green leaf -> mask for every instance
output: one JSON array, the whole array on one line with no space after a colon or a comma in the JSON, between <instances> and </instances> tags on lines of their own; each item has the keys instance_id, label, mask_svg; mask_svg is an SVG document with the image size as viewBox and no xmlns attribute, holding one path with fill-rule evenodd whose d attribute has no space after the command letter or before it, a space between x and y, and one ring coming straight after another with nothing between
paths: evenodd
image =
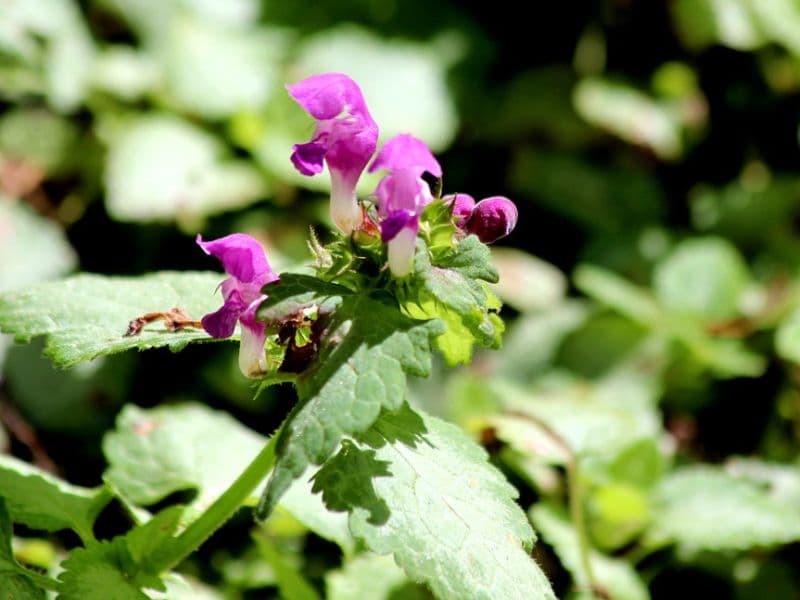
<instances>
[{"instance_id":1,"label":"green leaf","mask_svg":"<svg viewBox=\"0 0 800 600\"><path fill-rule=\"evenodd\" d=\"M557 268L551 264L519 249L506 247L493 247L491 251L492 261L498 272L498 282L492 288L502 300L517 310L523 312L554 309L562 305L566 294L568 283L564 274Z\"/></svg>"},{"instance_id":2,"label":"green leaf","mask_svg":"<svg viewBox=\"0 0 800 600\"><path fill-rule=\"evenodd\" d=\"M165 544L174 534L178 528L185 509L185 507L179 505L168 507L157 514L151 519L129 531L125 536L126 545L131 558L136 564L141 566L149 572L154 572L148 561L156 550Z\"/></svg>"},{"instance_id":3,"label":"green leaf","mask_svg":"<svg viewBox=\"0 0 800 600\"><path fill-rule=\"evenodd\" d=\"M741 298L750 281L748 270L740 253L730 242L721 238L708 237L689 239L679 243L665 259L656 265L653 278L654 293L666 310L693 315L705 319L725 319L740 315Z\"/></svg>"},{"instance_id":4,"label":"green leaf","mask_svg":"<svg viewBox=\"0 0 800 600\"><path fill-rule=\"evenodd\" d=\"M262 519L269 513L292 482L311 464L321 464L333 453L343 436L363 432L370 428L379 416L381 409L397 410L405 400L407 375L422 377L429 375L431 368L431 339L443 332L440 321L416 321L405 316L396 308L365 296L345 296L334 313L322 339L318 358L308 370L300 375L296 383L299 400L282 427L276 447L276 463L257 512ZM273 302L290 302L284 298L270 297L262 306L260 315L268 314ZM327 285L319 289L329 290Z\"/></svg>"},{"instance_id":5,"label":"green leaf","mask_svg":"<svg viewBox=\"0 0 800 600\"><path fill-rule=\"evenodd\" d=\"M57 276L73 269L78 261L64 233L55 223L42 217L26 204L14 201L0 194L0 228L4 233L0 238L0 292L20 287Z\"/></svg>"},{"instance_id":6,"label":"green leaf","mask_svg":"<svg viewBox=\"0 0 800 600\"><path fill-rule=\"evenodd\" d=\"M0 597L3 600L44 600L46 597L45 592L34 585L28 578L21 574L8 571L0 571Z\"/></svg>"},{"instance_id":7,"label":"green leaf","mask_svg":"<svg viewBox=\"0 0 800 600\"><path fill-rule=\"evenodd\" d=\"M345 563L342 568L327 572L325 580L328 600L385 600L393 598L402 598L406 600L412 600L418 596L413 595L414 585L397 565L391 555L364 554L355 557ZM420 591L419 600L426 598L427 594L426 590L416 587Z\"/></svg>"},{"instance_id":8,"label":"green leaf","mask_svg":"<svg viewBox=\"0 0 800 600\"><path fill-rule=\"evenodd\" d=\"M280 320L305 308L316 305L333 309L338 305L342 297L352 295L352 291L342 286L324 281L309 275L290 273L282 273L278 282L270 284L268 288L269 296L259 309L258 314L259 319L266 322Z\"/></svg>"},{"instance_id":9,"label":"green leaf","mask_svg":"<svg viewBox=\"0 0 800 600\"><path fill-rule=\"evenodd\" d=\"M749 479L732 476L718 467L698 465L677 470L663 479L654 498L654 520L648 538L657 544L663 541L674 542L691 551L731 551L789 543L800 540L800 511L795 502L787 502Z\"/></svg>"},{"instance_id":10,"label":"green leaf","mask_svg":"<svg viewBox=\"0 0 800 600\"><path fill-rule=\"evenodd\" d=\"M576 531L561 508L549 503L540 503L531 508L530 514L532 521L546 541L552 546L565 568L569 571L580 590L576 597L591 600L596 597L589 588L589 583L581 563L578 538ZM630 564L620 559L615 559L591 549L589 557L596 583L607 592L607 597L617 600L649 600L647 587Z\"/></svg>"},{"instance_id":11,"label":"green leaf","mask_svg":"<svg viewBox=\"0 0 800 600\"><path fill-rule=\"evenodd\" d=\"M58 367L69 367L98 356L136 349L168 347L173 351L181 351L189 342L213 340L202 330L168 331L161 323L148 326L138 336L124 337L129 321L148 313L180 307L192 318L197 319L219 308L222 299L214 292L224 274L205 272L161 272L141 277L114 277L86 274L77 275L60 281L44 283L24 290L0 294L0 331L14 334L18 342L27 342L35 336L48 335L45 352Z\"/></svg>"},{"instance_id":12,"label":"green leaf","mask_svg":"<svg viewBox=\"0 0 800 600\"><path fill-rule=\"evenodd\" d=\"M622 384L614 376L592 385L580 380L547 390L534 391L505 381L488 381L488 387L508 414L501 414L491 417L491 422L497 429L497 435L518 451L555 464L564 464L566 457L562 448L553 444L551 438L542 431L539 421L553 429L579 458L589 458L593 460L611 462L633 444L657 436L661 432L660 415L649 404L647 382L639 382L641 389L635 389L636 382L631 380ZM641 395L645 401L639 401L635 395Z\"/></svg>"},{"instance_id":13,"label":"green leaf","mask_svg":"<svg viewBox=\"0 0 800 600\"><path fill-rule=\"evenodd\" d=\"M775 332L775 346L777 354L782 358L796 363L800 363L800 309L797 309L782 321Z\"/></svg>"},{"instance_id":14,"label":"green leaf","mask_svg":"<svg viewBox=\"0 0 800 600\"><path fill-rule=\"evenodd\" d=\"M90 547L74 549L68 559L61 564L64 570L59 576L60 584L57 600L150 600L141 590L145 586L158 586L158 580L151 577L136 576L135 567L128 552L124 538L118 537L110 542L93 543Z\"/></svg>"},{"instance_id":15,"label":"green leaf","mask_svg":"<svg viewBox=\"0 0 800 600\"><path fill-rule=\"evenodd\" d=\"M44 600L45 594L25 574L25 569L15 561L11 544L12 540L12 524L4 500L0 497L0 597L4 600Z\"/></svg>"},{"instance_id":16,"label":"green leaf","mask_svg":"<svg viewBox=\"0 0 800 600\"><path fill-rule=\"evenodd\" d=\"M226 413L214 411L200 405L185 404L162 407L147 410L131 405L126 406L119 415L115 430L107 434L103 443L103 450L109 465L104 477L113 490L135 505L149 506L176 492L189 490L197 492L184 518L189 520L211 504L235 479L261 450L266 441L263 437L241 425Z\"/></svg>"},{"instance_id":17,"label":"green leaf","mask_svg":"<svg viewBox=\"0 0 800 600\"><path fill-rule=\"evenodd\" d=\"M176 492L193 491L195 495L187 507L179 513L164 511L154 518L169 531L172 527L173 519L178 518L184 527L223 493L267 443L266 438L240 424L226 413L212 410L200 404L184 404L159 407L147 410L134 406L126 406L118 416L116 428L105 436L103 447L109 466L104 477L111 488L127 502L139 506L149 506ZM310 493L310 484L306 479L296 482L287 493L284 508L296 519L322 537L334 541L349 550L353 545L342 516L328 511L317 497ZM132 555L136 558L146 556L149 536L146 530L135 530L129 536Z\"/></svg>"},{"instance_id":18,"label":"green leaf","mask_svg":"<svg viewBox=\"0 0 800 600\"><path fill-rule=\"evenodd\" d=\"M0 154L18 159L22 159L49 174L56 172L69 161L71 149L76 145L78 133L74 124L69 120L42 109L19 109L7 112L0 120ZM58 260L56 255L53 259Z\"/></svg>"},{"instance_id":19,"label":"green leaf","mask_svg":"<svg viewBox=\"0 0 800 600\"><path fill-rule=\"evenodd\" d=\"M163 576L163 581L166 589L163 591L147 590L147 596L153 600L226 600L230 596L224 596L222 592L216 590L200 582L193 578L187 577L173 572Z\"/></svg>"},{"instance_id":20,"label":"green leaf","mask_svg":"<svg viewBox=\"0 0 800 600\"><path fill-rule=\"evenodd\" d=\"M281 88L277 62L283 51L284 36L260 28L236 29L220 27L218 23L186 15L179 15L172 24L167 42L162 46L168 96L179 109L209 119L219 119L229 117L240 111L257 110L266 104L273 93L284 93Z\"/></svg>"},{"instance_id":21,"label":"green leaf","mask_svg":"<svg viewBox=\"0 0 800 600\"><path fill-rule=\"evenodd\" d=\"M221 142L202 129L173 115L156 115L137 118L119 137L112 139L105 170L106 205L112 218L122 221L162 221L181 220L188 225L193 225L200 217L245 206L266 194L265 183L258 171L245 161L227 159Z\"/></svg>"},{"instance_id":22,"label":"green leaf","mask_svg":"<svg viewBox=\"0 0 800 600\"><path fill-rule=\"evenodd\" d=\"M630 143L648 148L661 159L674 160L680 157L684 151L683 133L684 117L672 104L660 101L629 85L598 77L588 77L579 82L573 94L573 101L577 112L590 123L607 131Z\"/></svg>"},{"instance_id":23,"label":"green leaf","mask_svg":"<svg viewBox=\"0 0 800 600\"><path fill-rule=\"evenodd\" d=\"M346 440L338 454L324 465L315 478L314 491L321 491L328 508L350 512L350 530L377 554L393 553L397 562L413 580L425 582L440 598L555 598L546 577L528 553L535 537L523 513L514 501L518 493L487 461L487 454L458 428L433 417L416 413L406 405L395 413L385 412L371 429L353 441Z\"/></svg>"},{"instance_id":24,"label":"green leaf","mask_svg":"<svg viewBox=\"0 0 800 600\"><path fill-rule=\"evenodd\" d=\"M436 345L450 366L469 363L474 343L490 348L499 348L504 327L496 312L500 307L499 302L484 284L498 282L498 273L491 263L491 256L488 246L482 244L476 236L472 235L461 241L455 249L440 257L433 264L424 243L420 242L415 257L413 274L400 284L398 293L405 312L416 318L439 318L447 325L447 331L436 339Z\"/></svg>"},{"instance_id":25,"label":"green leaf","mask_svg":"<svg viewBox=\"0 0 800 600\"><path fill-rule=\"evenodd\" d=\"M708 334L700 320L690 315L677 315L664 309L649 292L629 282L618 275L596 266L582 265L575 270L574 281L577 288L597 301L610 307L634 321L655 332L673 339L683 345L699 363L707 367L720 377L759 376L765 369L766 363L763 357L747 349L739 340L716 338Z\"/></svg>"},{"instance_id":26,"label":"green leaf","mask_svg":"<svg viewBox=\"0 0 800 600\"><path fill-rule=\"evenodd\" d=\"M260 552L270 565L274 571L281 597L285 600L319 600L319 596L316 591L300 573L286 561L280 551L263 535L256 534L255 540Z\"/></svg>"},{"instance_id":27,"label":"green leaf","mask_svg":"<svg viewBox=\"0 0 800 600\"><path fill-rule=\"evenodd\" d=\"M718 43L740 50L753 50L764 43L764 37L749 7L758 4L744 0L728 0L724 2L716 2L712 0L677 0L670 4L673 18L676 23L675 29L688 47L699 49Z\"/></svg>"},{"instance_id":28,"label":"green leaf","mask_svg":"<svg viewBox=\"0 0 800 600\"><path fill-rule=\"evenodd\" d=\"M0 455L0 495L5 501L12 520L32 528L48 531L58 531L64 529L73 529L85 540L93 539L93 527L95 519L110 499L108 492L103 487L91 489L74 486L47 473L29 464L9 456Z\"/></svg>"}]
</instances>

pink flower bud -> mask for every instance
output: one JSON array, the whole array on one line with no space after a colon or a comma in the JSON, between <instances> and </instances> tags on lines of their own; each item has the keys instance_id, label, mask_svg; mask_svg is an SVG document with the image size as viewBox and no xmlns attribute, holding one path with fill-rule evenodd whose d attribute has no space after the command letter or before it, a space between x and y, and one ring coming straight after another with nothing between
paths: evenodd
<instances>
[{"instance_id":1,"label":"pink flower bud","mask_svg":"<svg viewBox=\"0 0 800 600\"><path fill-rule=\"evenodd\" d=\"M484 243L491 243L509 234L516 226L518 218L518 212L516 206L510 199L500 196L494 196L482 200L475 205L466 227L466 231L476 235Z\"/></svg>"},{"instance_id":2,"label":"pink flower bud","mask_svg":"<svg viewBox=\"0 0 800 600\"><path fill-rule=\"evenodd\" d=\"M452 204L452 213L457 227L464 230L476 204L474 198L468 194L458 193L459 194L448 195L443 198L444 201Z\"/></svg>"}]
</instances>

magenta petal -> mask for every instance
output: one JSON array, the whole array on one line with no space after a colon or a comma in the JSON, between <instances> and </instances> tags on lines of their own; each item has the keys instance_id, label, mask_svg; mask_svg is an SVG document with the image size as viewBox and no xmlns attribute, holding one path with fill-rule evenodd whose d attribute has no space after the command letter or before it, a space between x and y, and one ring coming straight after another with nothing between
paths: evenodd
<instances>
[{"instance_id":1,"label":"magenta petal","mask_svg":"<svg viewBox=\"0 0 800 600\"><path fill-rule=\"evenodd\" d=\"M402 170L411 170L418 176L425 172L429 172L436 177L442 177L442 171L439 164L424 142L408 134L401 134L392 138L384 144L379 153L369 168L369 172L385 169L393 171Z\"/></svg>"},{"instance_id":2,"label":"magenta petal","mask_svg":"<svg viewBox=\"0 0 800 600\"><path fill-rule=\"evenodd\" d=\"M247 307L242 301L238 293L234 293L223 305L220 309L215 312L205 315L201 321L204 329L214 338L225 338L229 337L233 334L238 320Z\"/></svg>"},{"instance_id":3,"label":"magenta petal","mask_svg":"<svg viewBox=\"0 0 800 600\"><path fill-rule=\"evenodd\" d=\"M518 218L518 212L516 206L510 199L500 196L496 196L484 199L477 203L467 224L466 230L470 233L476 234L483 243L491 243L507 235L515 228Z\"/></svg>"},{"instance_id":4,"label":"magenta petal","mask_svg":"<svg viewBox=\"0 0 800 600\"><path fill-rule=\"evenodd\" d=\"M387 218L380 223L381 235L381 240L385 243L395 238L400 231L406 227L413 228L416 233L418 226L418 217L411 211L398 210L393 213Z\"/></svg>"},{"instance_id":5,"label":"magenta petal","mask_svg":"<svg viewBox=\"0 0 800 600\"><path fill-rule=\"evenodd\" d=\"M235 233L216 240L204 242L199 234L195 241L206 253L219 259L227 273L241 283L252 283L260 287L279 278L270 267L260 242L250 236L240 233Z\"/></svg>"},{"instance_id":6,"label":"magenta petal","mask_svg":"<svg viewBox=\"0 0 800 600\"><path fill-rule=\"evenodd\" d=\"M378 135L378 127L368 110L360 88L354 81L345 75L337 73L314 75L287 88L289 93L318 123L311 142L295 145L292 161L297 170L304 175L312 175L321 172L323 159L331 171L340 171L342 179L355 184L376 148Z\"/></svg>"},{"instance_id":7,"label":"magenta petal","mask_svg":"<svg viewBox=\"0 0 800 600\"><path fill-rule=\"evenodd\" d=\"M339 73L326 73L309 77L295 84L286 86L291 97L307 112L317 120L329 120L337 117L346 110L352 114L366 112L366 105L360 89L356 83L346 75Z\"/></svg>"},{"instance_id":8,"label":"magenta petal","mask_svg":"<svg viewBox=\"0 0 800 600\"><path fill-rule=\"evenodd\" d=\"M291 160L296 169L302 174L308 176L312 176L323 171L323 160L327 151L327 146L316 142L310 142L303 144L296 144L293 148L294 152L291 156Z\"/></svg>"},{"instance_id":9,"label":"magenta petal","mask_svg":"<svg viewBox=\"0 0 800 600\"><path fill-rule=\"evenodd\" d=\"M464 230L476 204L474 198L467 194L456 194L447 196L442 199L447 203L452 204L452 212L456 226Z\"/></svg>"}]
</instances>

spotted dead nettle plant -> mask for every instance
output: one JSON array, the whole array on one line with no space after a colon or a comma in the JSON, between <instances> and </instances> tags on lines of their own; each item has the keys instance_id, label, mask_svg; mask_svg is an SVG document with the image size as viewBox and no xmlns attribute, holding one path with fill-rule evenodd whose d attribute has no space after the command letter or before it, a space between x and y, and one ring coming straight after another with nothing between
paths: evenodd
<instances>
[{"instance_id":1,"label":"spotted dead nettle plant","mask_svg":"<svg viewBox=\"0 0 800 600\"><path fill-rule=\"evenodd\" d=\"M0 474L15 480L13 501L0 502L0 529L8 531L11 521L34 528L74 529L82 539L54 579L2 559L21 587L58 591L60 598L143 597L144 590L164 590L175 568L244 504L255 503L257 519L267 519L279 504L310 529L342 546L348 558L356 551L390 554L411 579L425 583L438 598L554 598L548 581L530 555L535 536L512 487L488 461L485 451L463 431L408 404L408 377L428 377L437 350L447 365L468 364L476 347L497 348L504 328L490 284L498 280L486 245L512 232L518 211L512 201L499 195L476 202L466 193L441 196L443 169L424 141L409 132L389 138L378 150L379 131L358 85L345 74L318 74L286 87L290 95L315 122L311 140L295 144L289 160L302 175L316 176L327 166L331 185L330 216L337 229L326 246L312 236L313 265L303 273L274 273L259 241L240 232L196 244L220 261L229 278L205 272L163 272L136 278L112 278L86 274L0 297L0 328L22 340L46 334L47 352L61 367L131 348L168 347L176 351L191 343L225 339L238 340L240 371L263 386L293 383L298 399L269 441L225 416L198 405L125 408L103 446L109 465L100 488L80 491L42 474L32 488L29 467L0 467ZM103 541L94 539L93 524L102 509L115 496L132 514L130 530ZM63 507L55 520L25 508L25 494L43 494ZM365 171L382 175L373 193L358 194L359 180ZM175 491L194 488L197 496L186 505L176 504ZM191 449L202 463L179 461L173 454L180 448Z\"/></svg>"}]
</instances>

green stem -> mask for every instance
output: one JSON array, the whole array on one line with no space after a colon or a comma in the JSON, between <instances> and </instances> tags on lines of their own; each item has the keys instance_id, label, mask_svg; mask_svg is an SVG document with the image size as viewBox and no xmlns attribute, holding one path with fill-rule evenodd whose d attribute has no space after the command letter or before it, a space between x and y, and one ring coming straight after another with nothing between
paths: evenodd
<instances>
[{"instance_id":1,"label":"green stem","mask_svg":"<svg viewBox=\"0 0 800 600\"><path fill-rule=\"evenodd\" d=\"M582 489L578 461L576 456L565 439L549 425L534 415L519 411L509 411L508 414L530 421L535 425L563 451L566 459L566 464L569 507L570 517L575 528L581 565L587 586L594 597L603 597L602 589L595 578L590 558L591 549L586 530L583 507Z\"/></svg>"},{"instance_id":2,"label":"green stem","mask_svg":"<svg viewBox=\"0 0 800 600\"><path fill-rule=\"evenodd\" d=\"M278 437L277 431L262 450L226 491L176 538L157 551L150 562L151 568L157 572L165 572L175 567L193 552L230 518L242 505L271 470L275 460L275 443Z\"/></svg>"}]
</instances>

